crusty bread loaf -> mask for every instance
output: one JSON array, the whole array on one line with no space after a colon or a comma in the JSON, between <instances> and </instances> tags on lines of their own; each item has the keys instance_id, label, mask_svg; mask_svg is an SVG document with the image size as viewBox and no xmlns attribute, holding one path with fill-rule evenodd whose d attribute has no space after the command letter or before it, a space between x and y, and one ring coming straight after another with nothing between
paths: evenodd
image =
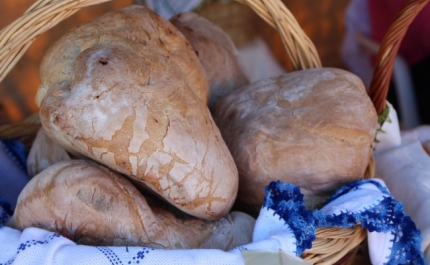
<instances>
[{"instance_id":1,"label":"crusty bread loaf","mask_svg":"<svg viewBox=\"0 0 430 265\"><path fill-rule=\"evenodd\" d=\"M338 69L320 68L289 73L278 77L259 81L234 92L219 102L214 117L231 152L238 167L240 179L238 201L254 205L262 205L264 196L264 188L271 181L281 180L301 187L303 194L322 194L331 192L346 182L362 178L371 156L373 141L377 126L377 114L360 79L351 73Z\"/></svg>"},{"instance_id":2,"label":"crusty bread loaf","mask_svg":"<svg viewBox=\"0 0 430 265\"><path fill-rule=\"evenodd\" d=\"M89 161L81 160L72 160L58 163L48 168L33 178L21 193L11 223L16 228L22 230L28 227L37 227L58 233L80 244L95 245L145 246L157 248L215 248L225 250L251 242L254 219L243 213L232 213L217 221L206 221L192 217L185 219L178 219L172 214L160 208L150 207L145 199L133 185L122 176L105 167ZM222 236L223 240L218 239Z\"/></svg>"},{"instance_id":3,"label":"crusty bread loaf","mask_svg":"<svg viewBox=\"0 0 430 265\"><path fill-rule=\"evenodd\" d=\"M226 215L236 198L238 183L237 168L206 105L208 90L204 72L191 46L171 23L148 9L140 6L131 6L124 9L109 13L70 32L53 46L44 58L41 69L42 84L39 90L41 122L49 136L68 150L75 150L137 181L139 185L153 191L183 211L204 219L216 219Z\"/></svg>"},{"instance_id":4,"label":"crusty bread loaf","mask_svg":"<svg viewBox=\"0 0 430 265\"><path fill-rule=\"evenodd\" d=\"M178 70L182 83L187 84L201 100L207 102L209 95L209 88L206 77L193 48L178 30L167 20L143 6L131 6L108 13L87 23L81 25L70 31L56 42L45 54L41 64L40 71L41 84L36 95L36 103L39 107L46 95L51 95L55 89L59 93L66 89L70 90L75 76L78 58L83 51L102 42L110 36L114 36L118 39L122 38L130 43L134 43L135 48L129 48L135 51L136 47L155 55L147 58L144 64L149 65L154 62L156 70L164 70L164 66L174 66ZM159 83L158 76L149 75L148 66L143 69L135 68L139 65L130 65L129 74L140 77L136 82L141 86L149 85L155 82ZM100 65L107 65L110 57L104 58L105 53L95 58ZM99 77L100 82L103 77Z\"/></svg>"},{"instance_id":5,"label":"crusty bread loaf","mask_svg":"<svg viewBox=\"0 0 430 265\"><path fill-rule=\"evenodd\" d=\"M48 137L42 126L38 132L33 142L29 153L27 159L27 169L29 177L33 177L45 169L54 164L58 162L70 160L71 156L67 152L67 151L58 144Z\"/></svg>"},{"instance_id":6,"label":"crusty bread loaf","mask_svg":"<svg viewBox=\"0 0 430 265\"><path fill-rule=\"evenodd\" d=\"M210 93L209 108L213 110L217 102L222 98L237 89L250 83L242 68L238 54L233 42L230 38L221 28L210 22L206 19L192 12L187 12L178 15L169 20L177 27L195 49L199 59L204 69L208 79L210 87Z\"/></svg>"}]
</instances>

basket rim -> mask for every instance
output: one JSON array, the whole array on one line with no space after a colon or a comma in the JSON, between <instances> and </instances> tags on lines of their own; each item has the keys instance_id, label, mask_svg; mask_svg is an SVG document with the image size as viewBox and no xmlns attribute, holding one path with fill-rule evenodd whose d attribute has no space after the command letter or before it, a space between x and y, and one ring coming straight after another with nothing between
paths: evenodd
<instances>
[{"instance_id":1,"label":"basket rim","mask_svg":"<svg viewBox=\"0 0 430 265\"><path fill-rule=\"evenodd\" d=\"M88 6L110 1L112 0L38 0L19 18L0 31L0 83L11 69L15 65L38 35L48 30L66 18L77 12L81 8ZM280 0L235 0L238 2L249 6L264 20L278 31L280 35L285 48L295 70L300 70L321 67L321 63L315 46L306 35L292 14ZM398 28L405 28L405 33L408 25L429 0L408 0L398 16L397 16L381 46L378 57L378 64L373 77L370 96L379 114L380 104L385 104L386 93L389 85L379 80L388 76L387 71L391 72L394 63L394 59L398 46L404 35L403 31L399 32ZM319 255L318 260L324 260L325 264L332 264L359 244L366 237L363 228L357 226L353 228L353 234L343 238L339 235L341 251L329 256L312 253L312 249L305 252L307 256L313 259ZM28 120L23 125L33 124L33 130L38 129L37 125ZM3 131L5 127L0 125L0 138ZM315 240L315 246L325 245ZM320 233L325 235L331 231L323 228L325 233ZM321 251L319 248L315 248L315 252ZM390 30L395 32L390 36ZM333 241L329 244L335 245Z\"/></svg>"}]
</instances>

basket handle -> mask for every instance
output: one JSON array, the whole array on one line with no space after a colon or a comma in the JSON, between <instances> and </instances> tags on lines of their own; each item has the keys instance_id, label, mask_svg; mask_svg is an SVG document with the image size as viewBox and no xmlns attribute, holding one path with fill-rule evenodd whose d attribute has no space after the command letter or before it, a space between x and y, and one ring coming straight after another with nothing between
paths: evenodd
<instances>
[{"instance_id":1,"label":"basket handle","mask_svg":"<svg viewBox=\"0 0 430 265\"><path fill-rule=\"evenodd\" d=\"M0 82L1 82L25 52L38 35L43 33L79 10L80 8L105 2L111 0L37 0L24 14L24 15L0 31ZM321 63L314 45L301 28L294 17L291 13L280 0L235 0L241 3L249 6L268 23L272 26L276 28L279 33L295 70L299 70L317 67L321 67Z\"/></svg>"},{"instance_id":2,"label":"basket handle","mask_svg":"<svg viewBox=\"0 0 430 265\"><path fill-rule=\"evenodd\" d=\"M382 114L386 108L386 99L394 65L395 58L400 46L402 40L406 33L409 26L417 15L428 2L430 0L407 0L401 9L397 14L384 37L379 50L373 75L369 91L369 95L379 116Z\"/></svg>"},{"instance_id":3,"label":"basket handle","mask_svg":"<svg viewBox=\"0 0 430 265\"><path fill-rule=\"evenodd\" d=\"M278 32L292 64L294 70L301 70L321 67L321 62L315 46L302 29L293 15L280 0L235 0L238 2L246 5L253 9L256 13L270 25L275 28Z\"/></svg>"}]
</instances>

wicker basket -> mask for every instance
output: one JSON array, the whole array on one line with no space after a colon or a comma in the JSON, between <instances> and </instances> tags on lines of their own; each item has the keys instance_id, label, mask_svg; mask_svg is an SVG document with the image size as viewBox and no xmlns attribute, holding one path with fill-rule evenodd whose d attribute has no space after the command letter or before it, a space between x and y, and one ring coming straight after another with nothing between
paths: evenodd
<instances>
[{"instance_id":1,"label":"wicker basket","mask_svg":"<svg viewBox=\"0 0 430 265\"><path fill-rule=\"evenodd\" d=\"M29 8L23 16L0 31L0 82L4 78L25 52L37 36L76 12L83 7L109 1L110 0L39 0ZM235 0L248 6L278 31L294 69L298 70L321 67L321 63L314 45L304 33L293 16L280 0ZM385 100L387 93L395 56L398 50L400 43L409 25L428 0L408 0L404 8L400 11L382 44L378 58L370 93L371 98L379 115L385 108ZM366 231L358 225L350 229L336 228L326 228L318 229L312 249L308 249L302 256L310 264L348 264L356 248L366 238ZM16 139L25 143L29 147L40 125L38 115L34 115L18 125L6 125L0 127L0 138L7 139ZM370 160L367 176L373 176L373 164Z\"/></svg>"}]
</instances>

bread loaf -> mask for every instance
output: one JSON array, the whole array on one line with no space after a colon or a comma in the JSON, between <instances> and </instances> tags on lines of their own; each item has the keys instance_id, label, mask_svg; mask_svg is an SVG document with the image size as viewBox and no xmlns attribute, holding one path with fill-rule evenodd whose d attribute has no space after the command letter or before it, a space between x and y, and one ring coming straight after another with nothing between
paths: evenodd
<instances>
[{"instance_id":1,"label":"bread loaf","mask_svg":"<svg viewBox=\"0 0 430 265\"><path fill-rule=\"evenodd\" d=\"M329 68L321 68L294 72L277 77L259 81L232 93L219 102L214 117L231 152L238 167L240 179L238 201L252 205L262 205L264 196L264 187L271 181L281 180L299 186L305 195L321 195L329 193L347 182L362 178L372 153L372 146L377 126L377 114L360 79L351 73L342 70Z\"/></svg>"},{"instance_id":2,"label":"bread loaf","mask_svg":"<svg viewBox=\"0 0 430 265\"><path fill-rule=\"evenodd\" d=\"M196 51L199 59L205 71L210 87L210 93L209 108L213 110L217 102L222 98L237 89L250 83L243 71L238 54L233 42L230 38L221 28L210 22L206 19L192 12L185 12L174 17L169 21L181 31Z\"/></svg>"},{"instance_id":3,"label":"bread loaf","mask_svg":"<svg viewBox=\"0 0 430 265\"><path fill-rule=\"evenodd\" d=\"M47 136L42 126L38 132L34 140L31 148L27 158L27 169L29 177L33 177L45 169L54 164L58 162L70 160L71 158L67 151Z\"/></svg>"},{"instance_id":4,"label":"bread loaf","mask_svg":"<svg viewBox=\"0 0 430 265\"><path fill-rule=\"evenodd\" d=\"M37 96L41 102L40 115L42 124L49 136L68 150L74 150L111 168L130 177L143 187L153 191L183 211L204 219L218 219L229 211L236 197L238 185L238 173L234 162L206 105L208 87L204 72L191 46L172 24L147 8L139 6L132 6L109 13L70 32L53 46L44 57L41 68L42 83Z\"/></svg>"},{"instance_id":5,"label":"bread loaf","mask_svg":"<svg viewBox=\"0 0 430 265\"><path fill-rule=\"evenodd\" d=\"M37 227L58 233L80 244L91 245L145 246L149 247L170 249L175 248L215 248L225 250L251 242L254 220L249 216L240 212L232 213L217 221L206 221L196 218L178 219L172 214L160 208L150 207L145 199L133 185L123 177L106 168L93 162L82 160L72 160L58 163L48 168L33 178L21 193L11 222L15 228L22 230L28 227Z\"/></svg>"},{"instance_id":6,"label":"bread loaf","mask_svg":"<svg viewBox=\"0 0 430 265\"><path fill-rule=\"evenodd\" d=\"M174 66L179 69L176 78L180 77L181 83L185 83L202 101L207 102L209 95L209 88L206 77L193 48L188 42L171 23L151 10L141 6L135 5L107 13L100 17L79 26L58 40L45 54L40 67L41 84L36 94L36 104L40 107L46 95L51 95L55 89L58 94L66 88L70 91L76 73L77 59L83 51L98 44L109 37L115 37L129 43L134 43L139 49L155 55L146 59L146 65L153 63L158 66L153 70L164 70L163 66ZM157 76L149 78L148 67L144 69L134 68L138 65L129 65L130 75L140 76L140 80L136 80L140 86L150 85L154 81L158 83ZM107 65L109 59L105 53L97 57L99 65ZM103 80L102 76L95 80ZM121 74L126 74L122 69Z\"/></svg>"}]
</instances>

